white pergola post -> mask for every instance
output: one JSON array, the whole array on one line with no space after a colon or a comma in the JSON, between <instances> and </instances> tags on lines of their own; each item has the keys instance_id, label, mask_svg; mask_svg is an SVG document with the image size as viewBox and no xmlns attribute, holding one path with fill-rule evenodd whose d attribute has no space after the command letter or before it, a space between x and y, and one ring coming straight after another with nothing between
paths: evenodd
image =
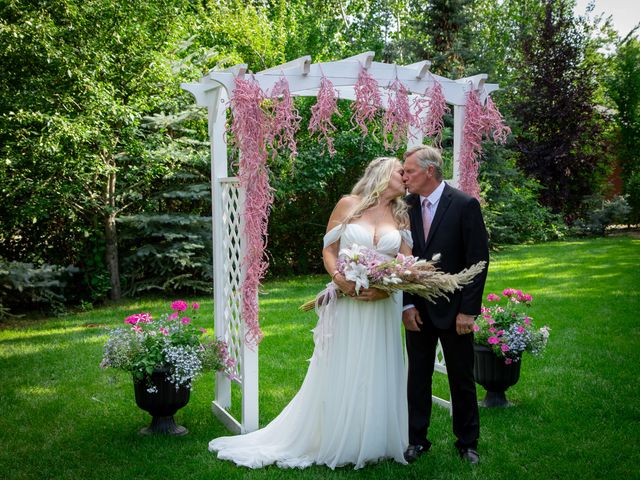
<instances>
[{"instance_id":1,"label":"white pergola post","mask_svg":"<svg viewBox=\"0 0 640 480\"><path fill-rule=\"evenodd\" d=\"M237 178L227 176L227 148L225 140L226 114L229 99L233 94L236 78L245 76L247 65L238 65L223 71L211 71L196 83L181 85L195 96L197 105L208 108L209 133L211 144L212 215L214 262L214 321L216 337L227 341L231 355L236 361L236 378L232 380L217 372L213 412L231 431L238 433L245 433L258 429L258 347L248 347L245 342L245 325L241 318L241 301L240 288L244 275L242 267L244 248L242 234L242 216L244 200ZM400 80L411 96L422 95L435 81L441 85L446 102L454 108L454 153L453 178L446 180L455 186L459 184L459 161L463 138L466 92L472 89L480 91L483 98L498 88L498 84L485 84L486 75L478 75L457 80L452 80L429 73L430 62L424 61L406 66L373 62L374 52L366 52L340 61L312 64L309 55L254 74L252 78L265 92L269 92L278 80L285 76L292 96L317 96L322 77L330 79L341 99L355 100L354 87L363 66L378 83L384 108L387 104L386 88L395 80ZM231 406L231 385L234 380L242 387L242 417L239 421L228 412ZM443 355L439 345L435 367L436 371L446 374ZM407 146L419 145L423 140L422 132L412 131ZM434 397L435 402L450 408L449 401Z\"/></svg>"}]
</instances>

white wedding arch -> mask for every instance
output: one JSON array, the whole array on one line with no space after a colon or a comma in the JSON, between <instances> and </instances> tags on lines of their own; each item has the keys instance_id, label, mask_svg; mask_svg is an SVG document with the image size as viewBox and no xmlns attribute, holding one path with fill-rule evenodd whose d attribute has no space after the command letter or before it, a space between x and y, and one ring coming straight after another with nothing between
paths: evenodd
<instances>
[{"instance_id":1,"label":"white wedding arch","mask_svg":"<svg viewBox=\"0 0 640 480\"><path fill-rule=\"evenodd\" d=\"M245 277L246 267L243 263L246 247L242 233L244 224L243 209L245 198L237 177L229 177L225 132L230 98L233 98L236 79L250 77L265 92L271 90L279 79L286 78L292 96L317 96L322 78L330 79L340 99L356 100L354 87L363 68L378 82L383 108L389 106L384 91L391 82L399 80L412 96L421 96L436 82L440 84L447 104L453 107L453 176L447 183L458 185L460 178L460 161L464 132L465 113L468 91L475 91L483 103L491 92L498 89L498 84L486 84L487 75L483 74L454 80L432 74L429 70L431 62L423 61L409 65L387 64L373 61L374 52L366 52L340 61L315 63L307 56L254 74L248 73L246 65L238 65L222 71L211 71L196 83L182 84L182 88L193 94L198 106L207 108L211 154L212 214L214 261L214 325L216 336L228 343L231 357L236 360L235 379L216 373L215 396L212 407L215 415L234 433L245 433L258 429L258 345L246 344L247 328L242 316L241 286ZM231 382L237 382L241 387L241 419L234 418L229 411L231 404ZM423 133L417 129L411 129L408 139L408 147L422 143ZM438 348L435 370L446 375L443 352ZM449 401L434 396L434 401L450 409Z\"/></svg>"}]
</instances>

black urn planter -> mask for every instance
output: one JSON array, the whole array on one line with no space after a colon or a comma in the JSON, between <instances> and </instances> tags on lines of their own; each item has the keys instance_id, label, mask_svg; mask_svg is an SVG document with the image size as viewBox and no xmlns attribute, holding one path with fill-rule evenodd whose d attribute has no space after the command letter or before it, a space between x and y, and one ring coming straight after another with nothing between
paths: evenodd
<instances>
[{"instance_id":1,"label":"black urn planter","mask_svg":"<svg viewBox=\"0 0 640 480\"><path fill-rule=\"evenodd\" d=\"M180 436L189 433L186 428L175 423L173 416L177 411L188 403L190 396L190 389L184 386L178 388L167 379L167 371L158 369L150 375L146 375L143 379L134 379L134 387L136 404L152 416L152 421L150 426L142 428L139 433L143 435L163 434ZM149 391L149 387L155 387L153 391Z\"/></svg>"},{"instance_id":2,"label":"black urn planter","mask_svg":"<svg viewBox=\"0 0 640 480\"><path fill-rule=\"evenodd\" d=\"M476 382L488 391L484 400L480 402L480 406L487 407L506 407L512 405L506 398L505 391L519 381L521 360L507 365L502 358L497 357L490 348L480 345L474 345L475 358L474 365L474 376Z\"/></svg>"}]
</instances>

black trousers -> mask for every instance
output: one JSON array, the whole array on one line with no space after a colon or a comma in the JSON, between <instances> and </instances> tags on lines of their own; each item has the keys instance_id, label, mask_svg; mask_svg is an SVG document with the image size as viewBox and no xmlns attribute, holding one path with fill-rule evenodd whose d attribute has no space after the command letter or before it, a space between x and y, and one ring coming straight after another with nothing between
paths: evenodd
<instances>
[{"instance_id":1,"label":"black trousers","mask_svg":"<svg viewBox=\"0 0 640 480\"><path fill-rule=\"evenodd\" d=\"M409 363L408 384L409 444L416 445L431 446L427 439L432 407L432 380L437 342L440 338L445 359L451 395L452 407L453 432L457 438L456 447L476 448L479 436L479 416L475 383L473 374L474 356L472 334L458 335L455 330L455 323L451 329L444 330L436 328L421 311L423 323L419 332L406 331L406 340Z\"/></svg>"}]
</instances>

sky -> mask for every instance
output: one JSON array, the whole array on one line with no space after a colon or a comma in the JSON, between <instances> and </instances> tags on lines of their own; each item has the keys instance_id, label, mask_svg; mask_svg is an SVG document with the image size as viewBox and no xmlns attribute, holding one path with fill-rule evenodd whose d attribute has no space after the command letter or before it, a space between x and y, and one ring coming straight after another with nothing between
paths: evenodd
<instances>
[{"instance_id":1,"label":"sky","mask_svg":"<svg viewBox=\"0 0 640 480\"><path fill-rule=\"evenodd\" d=\"M595 0L595 8L592 15L594 16L604 12L605 16L612 15L613 19L613 25L620 35L622 37L626 36L633 27L640 22L640 0ZM577 0L575 11L578 14L584 14L589 0Z\"/></svg>"}]
</instances>

